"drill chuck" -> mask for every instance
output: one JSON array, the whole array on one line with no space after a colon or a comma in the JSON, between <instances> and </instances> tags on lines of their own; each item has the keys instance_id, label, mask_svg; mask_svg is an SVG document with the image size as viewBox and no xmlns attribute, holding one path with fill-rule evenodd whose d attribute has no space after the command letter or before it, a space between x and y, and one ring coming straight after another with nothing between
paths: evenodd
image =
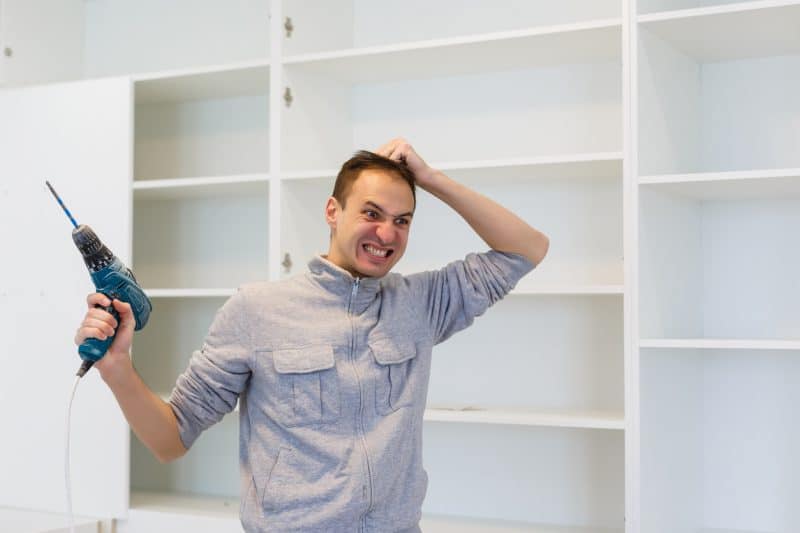
<instances>
[{"instance_id":1,"label":"drill chuck","mask_svg":"<svg viewBox=\"0 0 800 533\"><path fill-rule=\"evenodd\" d=\"M88 269L91 273L95 273L109 266L114 261L114 254L106 247L89 226L82 224L73 229L72 234L73 241L80 252Z\"/></svg>"}]
</instances>

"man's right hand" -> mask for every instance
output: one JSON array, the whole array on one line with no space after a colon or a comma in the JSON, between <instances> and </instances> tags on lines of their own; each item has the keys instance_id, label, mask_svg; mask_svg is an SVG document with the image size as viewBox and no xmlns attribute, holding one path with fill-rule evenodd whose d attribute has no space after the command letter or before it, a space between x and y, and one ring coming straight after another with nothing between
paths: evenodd
<instances>
[{"instance_id":1,"label":"man's right hand","mask_svg":"<svg viewBox=\"0 0 800 533\"><path fill-rule=\"evenodd\" d=\"M95 338L103 340L112 335L116 335L106 354L95 365L104 380L108 381L107 378L130 366L130 359L129 354L135 325L135 321L129 304L116 299L112 301L105 295L98 293L88 294L87 300L88 310L75 336L75 344L80 345L88 338ZM120 317L119 325L111 314L94 305L104 306L113 305Z\"/></svg>"}]
</instances>

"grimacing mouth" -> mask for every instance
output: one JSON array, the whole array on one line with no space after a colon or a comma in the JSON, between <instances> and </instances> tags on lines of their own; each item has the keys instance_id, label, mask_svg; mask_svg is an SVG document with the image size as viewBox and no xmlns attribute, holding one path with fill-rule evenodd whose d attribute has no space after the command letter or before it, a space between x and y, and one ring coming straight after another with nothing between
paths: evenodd
<instances>
[{"instance_id":1,"label":"grimacing mouth","mask_svg":"<svg viewBox=\"0 0 800 533\"><path fill-rule=\"evenodd\" d=\"M369 243L365 243L361 246L364 251L370 255L377 257L386 258L390 257L393 253L395 249L382 247Z\"/></svg>"}]
</instances>

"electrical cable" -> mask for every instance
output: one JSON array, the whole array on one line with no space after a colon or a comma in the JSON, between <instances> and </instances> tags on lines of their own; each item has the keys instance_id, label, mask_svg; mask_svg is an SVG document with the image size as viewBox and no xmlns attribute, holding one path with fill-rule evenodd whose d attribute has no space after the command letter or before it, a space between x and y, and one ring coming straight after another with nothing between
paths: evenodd
<instances>
[{"instance_id":1,"label":"electrical cable","mask_svg":"<svg viewBox=\"0 0 800 533\"><path fill-rule=\"evenodd\" d=\"M70 421L71 409L76 390L81 377L79 374L75 380L71 393L67 409L66 424L65 455L65 481L66 489L67 511L69 518L69 529L70 533L74 533L75 527L72 505L71 483L70 476Z\"/></svg>"}]
</instances>

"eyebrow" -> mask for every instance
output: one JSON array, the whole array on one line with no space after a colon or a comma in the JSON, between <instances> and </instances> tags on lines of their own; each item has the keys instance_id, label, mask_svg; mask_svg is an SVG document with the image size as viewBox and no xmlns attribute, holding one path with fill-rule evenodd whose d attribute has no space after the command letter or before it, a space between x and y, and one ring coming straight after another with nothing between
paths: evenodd
<instances>
[{"instance_id":1,"label":"eyebrow","mask_svg":"<svg viewBox=\"0 0 800 533\"><path fill-rule=\"evenodd\" d=\"M381 212L383 214L387 214L383 208L377 204L371 201L365 201L365 205L370 206ZM409 217L413 218L413 212L408 212L403 214L393 215L389 215L393 218Z\"/></svg>"}]
</instances>

